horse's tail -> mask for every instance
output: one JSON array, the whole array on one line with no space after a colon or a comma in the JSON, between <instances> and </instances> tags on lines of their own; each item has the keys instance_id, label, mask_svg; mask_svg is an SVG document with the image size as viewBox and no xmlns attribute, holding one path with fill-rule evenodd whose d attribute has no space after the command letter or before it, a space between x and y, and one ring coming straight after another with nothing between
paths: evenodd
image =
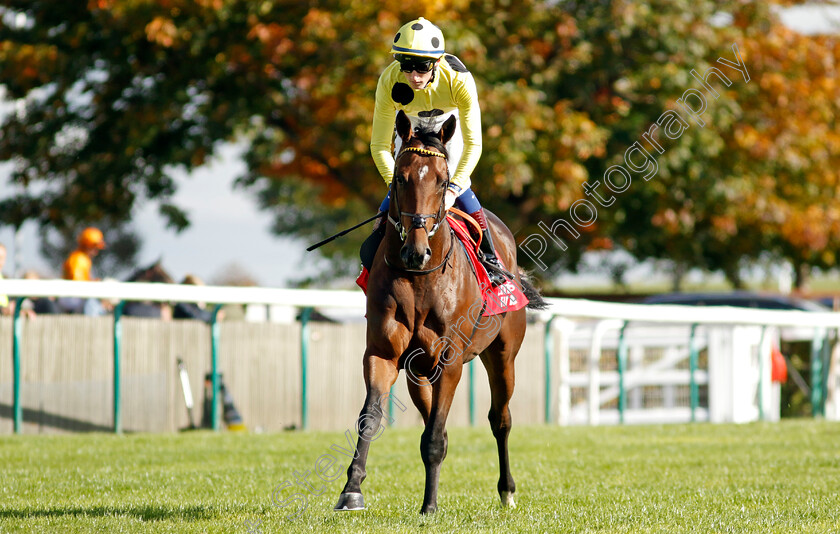
<instances>
[{"instance_id":1,"label":"horse's tail","mask_svg":"<svg viewBox=\"0 0 840 534\"><path fill-rule=\"evenodd\" d=\"M530 273L520 268L519 271L521 287L524 294L529 301L526 307L529 309L542 310L549 307L549 303L545 301L536 288L534 287Z\"/></svg>"}]
</instances>

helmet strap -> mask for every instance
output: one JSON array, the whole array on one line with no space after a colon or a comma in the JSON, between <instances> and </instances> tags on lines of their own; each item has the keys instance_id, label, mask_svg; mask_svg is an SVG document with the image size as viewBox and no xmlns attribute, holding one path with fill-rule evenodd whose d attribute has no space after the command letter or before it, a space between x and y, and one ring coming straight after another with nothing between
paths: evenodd
<instances>
[{"instance_id":1,"label":"helmet strap","mask_svg":"<svg viewBox=\"0 0 840 534\"><path fill-rule=\"evenodd\" d=\"M437 71L437 64L439 63L440 59L433 63L432 70L432 75L429 81L424 88L424 89L433 83L435 79Z\"/></svg>"}]
</instances>

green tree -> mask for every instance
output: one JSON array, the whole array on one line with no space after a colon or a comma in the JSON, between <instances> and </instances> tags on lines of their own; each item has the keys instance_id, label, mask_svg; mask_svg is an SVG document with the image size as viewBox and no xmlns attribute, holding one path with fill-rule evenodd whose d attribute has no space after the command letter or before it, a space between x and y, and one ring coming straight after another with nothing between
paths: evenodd
<instances>
[{"instance_id":1,"label":"green tree","mask_svg":"<svg viewBox=\"0 0 840 534\"><path fill-rule=\"evenodd\" d=\"M703 72L737 43L753 79L727 88L705 113L706 127L691 127L658 157L659 173L648 182L638 178L563 251L551 245L545 256L549 276L562 269L575 269L584 250L623 248L638 259L669 259L680 269L695 266L724 272L738 286L739 267L767 253L792 260L803 274L810 266L831 267L840 230L840 214L829 200L837 184L836 73L838 46L835 38L799 36L782 27L770 6L760 3L702 0L519 2L480 0L363 2L358 0L326 1L315 6L286 0L91 0L87 3L7 0L0 12L0 71L7 96L22 105L3 120L0 159L14 162L13 180L28 193L5 201L0 220L7 225L34 218L44 227L65 231L69 222L129 221L138 203L154 202L175 231L189 224L186 215L170 201L176 186L170 175L173 168L192 169L206 161L223 141L247 141L247 173L238 179L275 215L274 231L314 242L371 214L386 192L368 152L374 91L378 75L390 60L389 45L394 32L405 21L423 15L443 26L448 46L475 74L482 103L485 151L472 179L484 204L501 215L521 239L562 216L610 168L665 110L674 109L684 90L697 84L689 71ZM353 273L364 230L319 249L344 273Z\"/></svg>"}]
</instances>

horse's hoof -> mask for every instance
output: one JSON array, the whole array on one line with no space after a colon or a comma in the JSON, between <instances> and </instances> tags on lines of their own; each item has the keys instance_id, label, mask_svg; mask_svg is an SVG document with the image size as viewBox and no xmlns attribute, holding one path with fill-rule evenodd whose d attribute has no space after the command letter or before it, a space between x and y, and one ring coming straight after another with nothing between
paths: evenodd
<instances>
[{"instance_id":1,"label":"horse's hoof","mask_svg":"<svg viewBox=\"0 0 840 534\"><path fill-rule=\"evenodd\" d=\"M365 508L363 496L361 493L342 493L334 509L336 511L353 511L364 510Z\"/></svg>"},{"instance_id":2,"label":"horse's hoof","mask_svg":"<svg viewBox=\"0 0 840 534\"><path fill-rule=\"evenodd\" d=\"M514 498L514 492L504 491L500 492L501 502L502 506L508 508L515 508L516 506Z\"/></svg>"},{"instance_id":3,"label":"horse's hoof","mask_svg":"<svg viewBox=\"0 0 840 534\"><path fill-rule=\"evenodd\" d=\"M436 512L436 505L424 505L421 509L420 513L424 515L431 514Z\"/></svg>"}]
</instances>

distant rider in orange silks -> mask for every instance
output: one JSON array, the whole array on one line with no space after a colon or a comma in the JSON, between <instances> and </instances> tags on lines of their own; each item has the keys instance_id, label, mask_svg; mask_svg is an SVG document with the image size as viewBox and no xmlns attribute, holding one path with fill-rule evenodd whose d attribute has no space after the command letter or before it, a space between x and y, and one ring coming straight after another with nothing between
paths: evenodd
<instances>
[{"instance_id":1,"label":"distant rider in orange silks","mask_svg":"<svg viewBox=\"0 0 840 534\"><path fill-rule=\"evenodd\" d=\"M98 228L88 227L81 232L78 238L78 248L70 254L63 264L62 275L65 280L86 281L96 280L93 276L92 259L98 255L106 246L103 234ZM65 297L58 300L58 304L63 311L71 313L85 313L85 315L103 315L105 311L100 302L94 299L85 300L73 297Z\"/></svg>"}]
</instances>

